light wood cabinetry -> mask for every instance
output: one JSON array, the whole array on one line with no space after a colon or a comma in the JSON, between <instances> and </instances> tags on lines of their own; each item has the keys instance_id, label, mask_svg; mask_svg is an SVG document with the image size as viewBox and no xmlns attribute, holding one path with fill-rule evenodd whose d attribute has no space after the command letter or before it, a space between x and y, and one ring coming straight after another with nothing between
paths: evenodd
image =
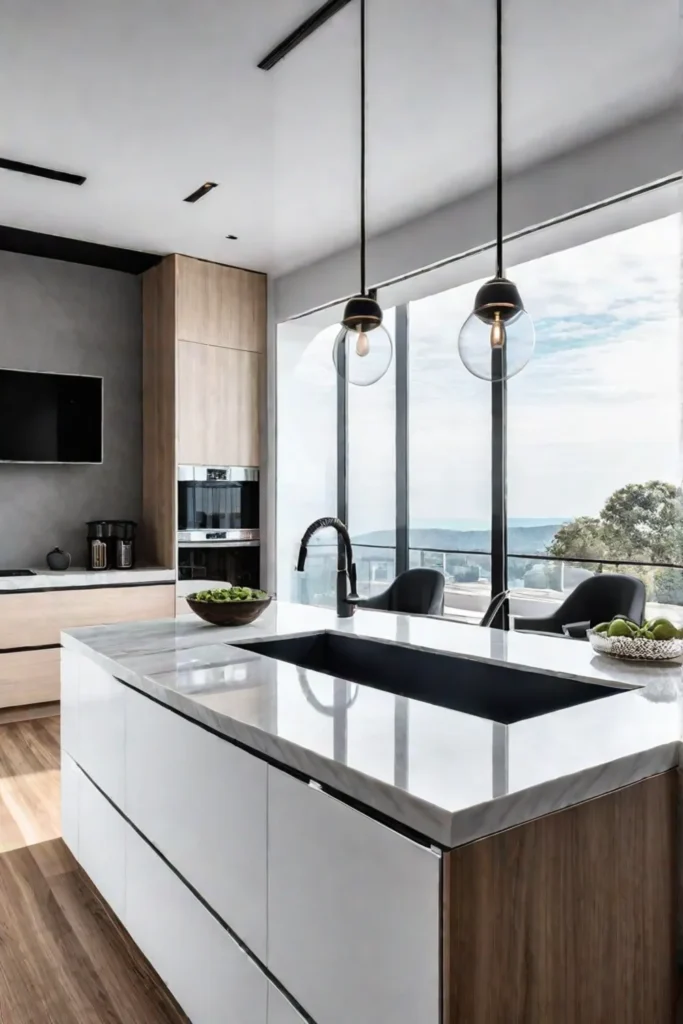
<instances>
[{"instance_id":1,"label":"light wood cabinetry","mask_svg":"<svg viewBox=\"0 0 683 1024\"><path fill-rule=\"evenodd\" d=\"M259 381L261 356L256 353L180 340L178 344L178 461L182 464L256 466L259 461Z\"/></svg>"},{"instance_id":2,"label":"light wood cabinetry","mask_svg":"<svg viewBox=\"0 0 683 1024\"><path fill-rule=\"evenodd\" d=\"M144 275L142 291L143 305L143 511L139 543L139 550L149 564L172 568L176 563L176 403L175 368L176 274L175 257L169 257Z\"/></svg>"},{"instance_id":3,"label":"light wood cabinetry","mask_svg":"<svg viewBox=\"0 0 683 1024\"><path fill-rule=\"evenodd\" d=\"M9 656L1 654L3 649L27 648L60 644L60 630L82 626L171 617L175 615L175 587L171 585L152 586L85 588L14 594L7 593L0 596L0 660Z\"/></svg>"},{"instance_id":4,"label":"light wood cabinetry","mask_svg":"<svg viewBox=\"0 0 683 1024\"><path fill-rule=\"evenodd\" d=\"M142 557L151 564L175 567L177 560L177 464L260 466L260 406L264 393L267 310L267 278L262 274L174 254L146 273L143 279L144 344L143 349L143 517L140 548Z\"/></svg>"},{"instance_id":5,"label":"light wood cabinetry","mask_svg":"<svg viewBox=\"0 0 683 1024\"><path fill-rule=\"evenodd\" d=\"M444 856L444 1024L533 1024L617 1021L621 1024L672 1024L676 986L675 913L677 890L676 843L677 772L670 771L631 786L453 850Z\"/></svg>"},{"instance_id":6,"label":"light wood cabinetry","mask_svg":"<svg viewBox=\"0 0 683 1024\"><path fill-rule=\"evenodd\" d=\"M33 650L0 654L0 708L14 707L23 705L58 701L60 697L60 649Z\"/></svg>"},{"instance_id":7,"label":"light wood cabinetry","mask_svg":"<svg viewBox=\"0 0 683 1024\"><path fill-rule=\"evenodd\" d=\"M266 320L266 277L262 275L236 268L185 257L177 256L177 335L179 339L216 346L262 353L265 348Z\"/></svg>"}]
</instances>

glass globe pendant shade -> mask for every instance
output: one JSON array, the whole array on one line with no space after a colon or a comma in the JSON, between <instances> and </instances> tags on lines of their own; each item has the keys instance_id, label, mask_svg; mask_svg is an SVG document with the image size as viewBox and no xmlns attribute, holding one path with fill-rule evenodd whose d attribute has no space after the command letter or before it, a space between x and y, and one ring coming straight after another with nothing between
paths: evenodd
<instances>
[{"instance_id":1,"label":"glass globe pendant shade","mask_svg":"<svg viewBox=\"0 0 683 1024\"><path fill-rule=\"evenodd\" d=\"M338 374L356 386L368 386L374 384L384 376L388 370L393 358L393 343L389 333L382 323L382 311L375 299L363 295L350 300L346 307L340 331L335 341L333 352L333 358Z\"/></svg>"},{"instance_id":2,"label":"glass globe pendant shade","mask_svg":"<svg viewBox=\"0 0 683 1024\"><path fill-rule=\"evenodd\" d=\"M391 337L386 328L381 324L368 331L359 331L342 327L335 341L333 353L334 363L341 378L345 376L345 365L349 383L359 386L367 386L376 383L387 373L393 357L393 345Z\"/></svg>"},{"instance_id":3,"label":"glass globe pendant shade","mask_svg":"<svg viewBox=\"0 0 683 1024\"><path fill-rule=\"evenodd\" d=\"M458 340L459 353L465 366L474 376L487 381L499 381L513 377L525 367L532 357L535 344L535 331L532 319L524 309L516 285L500 277L486 283L478 292L474 309L461 329Z\"/></svg>"}]
</instances>

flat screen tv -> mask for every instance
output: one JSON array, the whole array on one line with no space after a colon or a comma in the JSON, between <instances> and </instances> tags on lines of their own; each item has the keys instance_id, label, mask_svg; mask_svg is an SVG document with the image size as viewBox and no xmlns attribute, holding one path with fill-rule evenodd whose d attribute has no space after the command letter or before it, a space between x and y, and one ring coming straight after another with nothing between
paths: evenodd
<instances>
[{"instance_id":1,"label":"flat screen tv","mask_svg":"<svg viewBox=\"0 0 683 1024\"><path fill-rule=\"evenodd\" d=\"M102 377L0 369L0 462L63 463L102 463Z\"/></svg>"}]
</instances>

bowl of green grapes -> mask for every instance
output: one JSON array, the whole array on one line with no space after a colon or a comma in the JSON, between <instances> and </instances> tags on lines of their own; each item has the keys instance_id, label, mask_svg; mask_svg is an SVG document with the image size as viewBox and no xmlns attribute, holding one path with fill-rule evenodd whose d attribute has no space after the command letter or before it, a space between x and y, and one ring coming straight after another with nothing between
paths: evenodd
<instances>
[{"instance_id":1,"label":"bowl of green grapes","mask_svg":"<svg viewBox=\"0 0 683 1024\"><path fill-rule=\"evenodd\" d=\"M683 653L683 630L678 628L666 618L651 619L640 625L623 616L616 616L609 622L601 623L588 631L587 635L593 649L598 652L619 658L643 661L667 661L680 658Z\"/></svg>"},{"instance_id":2,"label":"bowl of green grapes","mask_svg":"<svg viewBox=\"0 0 683 1024\"><path fill-rule=\"evenodd\" d=\"M255 621L271 602L272 598L264 591L247 587L233 587L199 591L185 598L190 608L198 617L211 624L219 626L241 626Z\"/></svg>"}]
</instances>

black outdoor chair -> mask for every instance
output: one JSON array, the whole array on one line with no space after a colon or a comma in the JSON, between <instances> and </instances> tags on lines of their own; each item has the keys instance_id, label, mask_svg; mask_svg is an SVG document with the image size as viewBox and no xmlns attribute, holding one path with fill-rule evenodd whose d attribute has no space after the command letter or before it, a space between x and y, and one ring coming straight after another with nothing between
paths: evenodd
<instances>
[{"instance_id":1,"label":"black outdoor chair","mask_svg":"<svg viewBox=\"0 0 683 1024\"><path fill-rule=\"evenodd\" d=\"M408 614L443 615L444 605L444 591L445 579L440 571L430 568L412 568L397 576L387 590L373 597L361 599L358 603L360 607L370 608Z\"/></svg>"},{"instance_id":2,"label":"black outdoor chair","mask_svg":"<svg viewBox=\"0 0 683 1024\"><path fill-rule=\"evenodd\" d=\"M601 573L584 580L572 591L561 605L551 615L539 617L514 616L514 630L573 635L585 639L586 629L610 620L617 614L624 615L638 624L642 624L646 600L646 587L640 579L625 574Z\"/></svg>"}]
</instances>

